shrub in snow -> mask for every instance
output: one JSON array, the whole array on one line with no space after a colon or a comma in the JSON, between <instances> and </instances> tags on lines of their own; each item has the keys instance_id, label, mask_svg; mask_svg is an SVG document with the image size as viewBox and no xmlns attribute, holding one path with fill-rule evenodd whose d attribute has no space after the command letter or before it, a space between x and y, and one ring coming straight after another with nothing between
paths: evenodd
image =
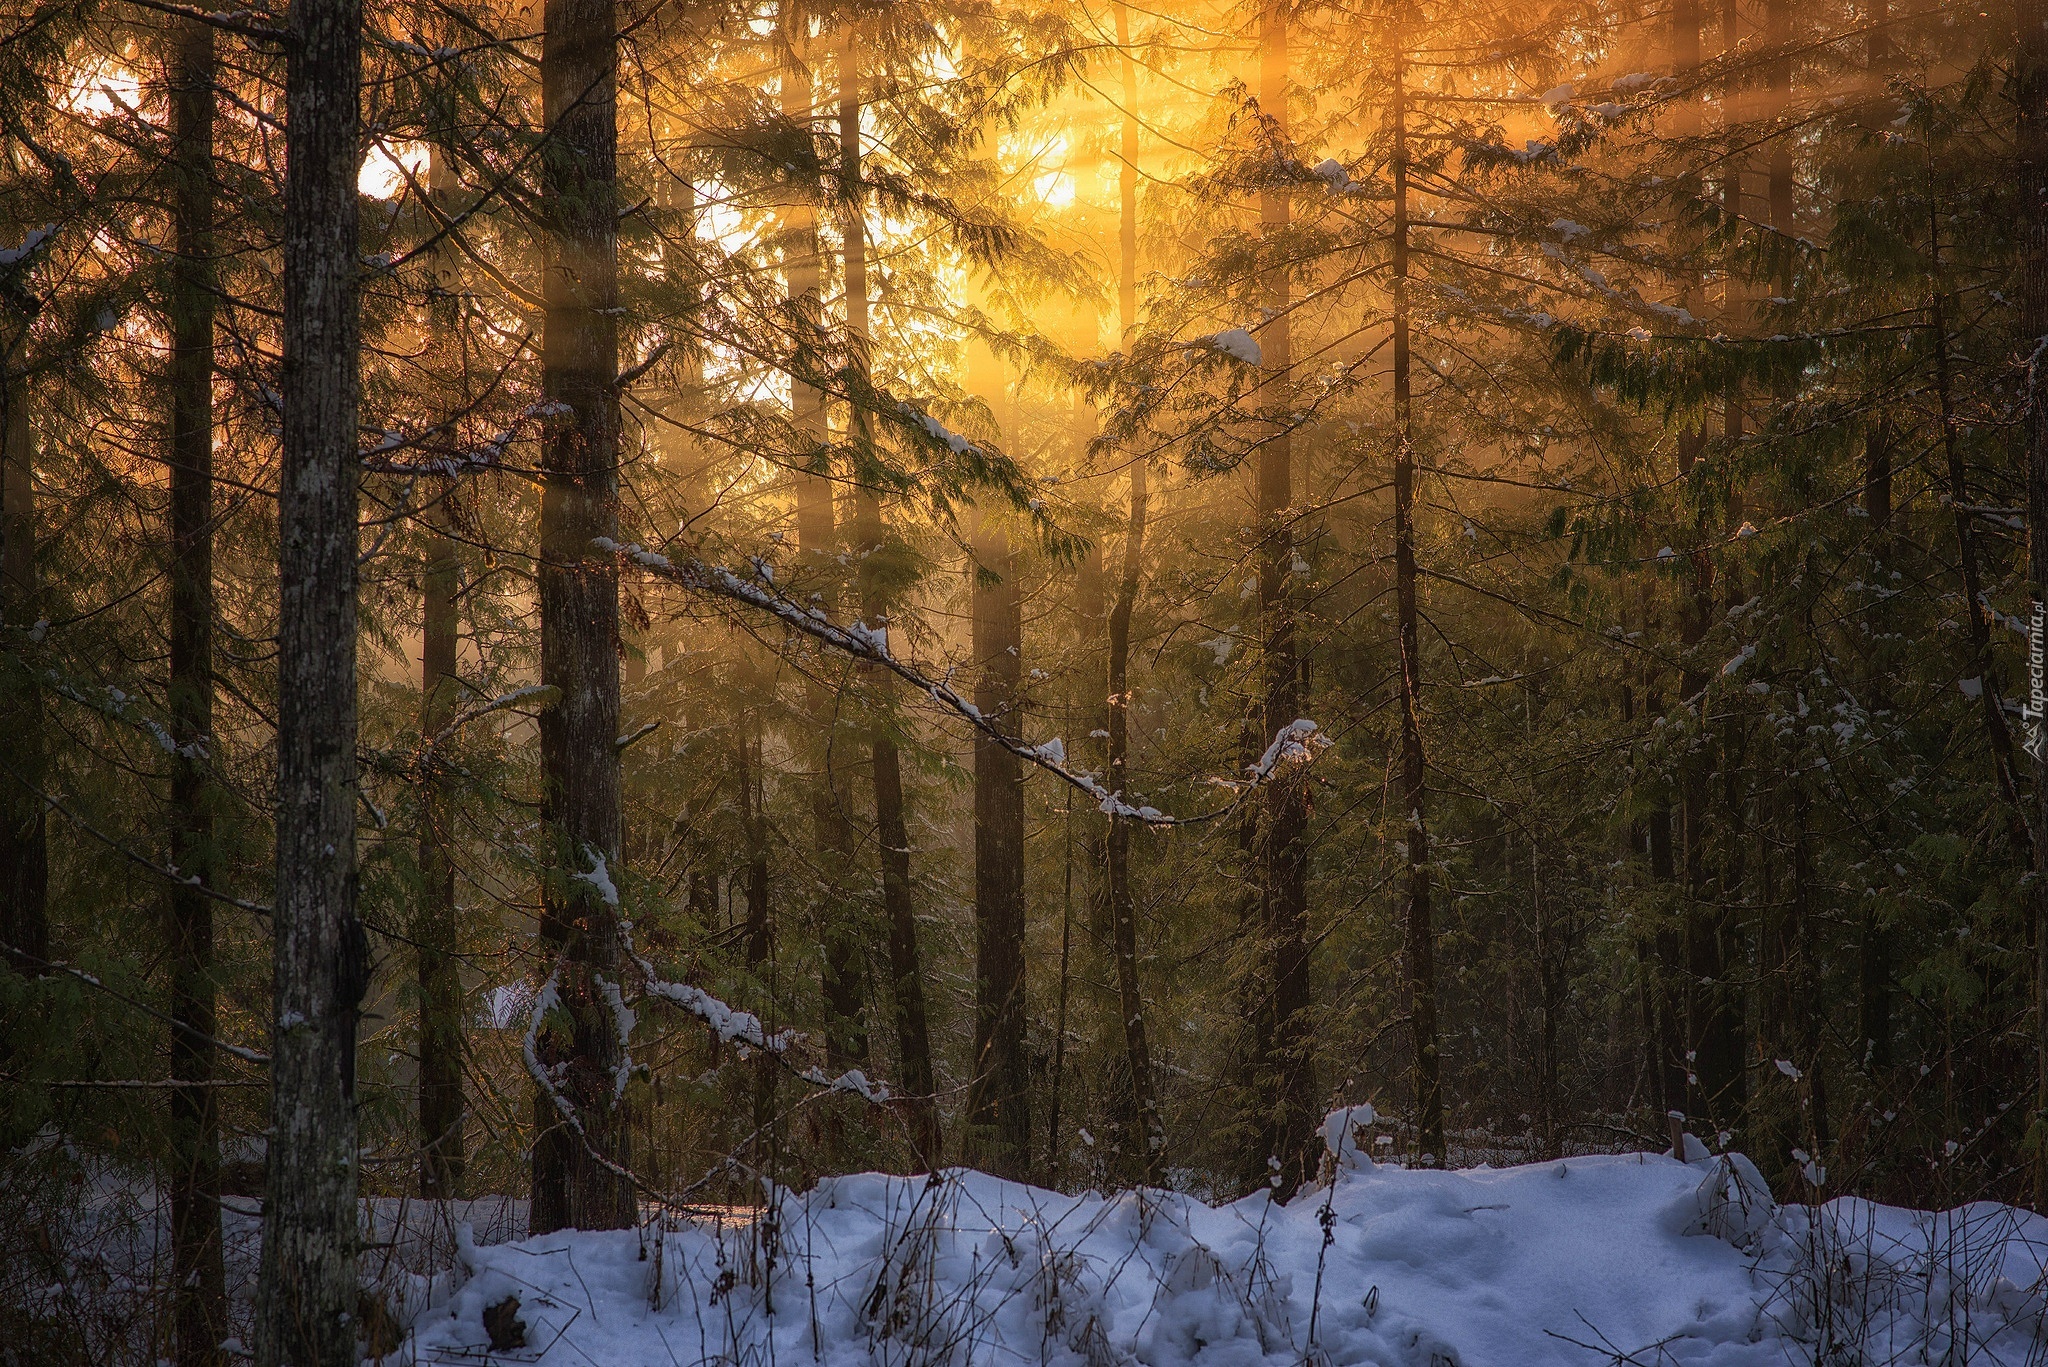
<instances>
[{"instance_id":1,"label":"shrub in snow","mask_svg":"<svg viewBox=\"0 0 2048 1367\"><path fill-rule=\"evenodd\" d=\"M1690 1204L1680 1203L1680 1231L1687 1235L1706 1235L1722 1240L1739 1249L1750 1249L1779 1212L1765 1180L1747 1156L1725 1155L1711 1161L1713 1166L1692 1195Z\"/></svg>"}]
</instances>

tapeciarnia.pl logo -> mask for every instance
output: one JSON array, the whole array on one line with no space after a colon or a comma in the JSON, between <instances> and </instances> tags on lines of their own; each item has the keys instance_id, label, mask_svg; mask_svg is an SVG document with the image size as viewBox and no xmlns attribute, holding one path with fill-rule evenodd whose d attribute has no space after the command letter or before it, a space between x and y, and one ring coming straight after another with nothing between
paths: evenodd
<instances>
[{"instance_id":1,"label":"tapeciarnia.pl logo","mask_svg":"<svg viewBox=\"0 0 2048 1367\"><path fill-rule=\"evenodd\" d=\"M2022 709L2022 716L2027 725L2027 735L2023 748L2038 763L2048 764L2048 656L2044 656L2044 621L2048 621L2048 609L2037 599L2033 603L2028 628L2028 657L2029 699Z\"/></svg>"}]
</instances>

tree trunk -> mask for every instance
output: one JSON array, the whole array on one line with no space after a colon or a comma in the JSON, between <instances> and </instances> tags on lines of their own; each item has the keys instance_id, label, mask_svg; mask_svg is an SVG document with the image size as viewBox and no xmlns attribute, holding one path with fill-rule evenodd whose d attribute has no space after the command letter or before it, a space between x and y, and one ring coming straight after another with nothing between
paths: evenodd
<instances>
[{"instance_id":1,"label":"tree trunk","mask_svg":"<svg viewBox=\"0 0 2048 1367\"><path fill-rule=\"evenodd\" d=\"M737 771L742 824L746 848L745 884L744 957L749 973L766 992L766 1000L773 1001L772 964L774 926L772 916L762 725L759 713L750 708L746 713L738 736ZM777 1147L775 1127L776 1060L763 1051L752 1060L752 1124L754 1135L753 1164L757 1172L773 1176Z\"/></svg>"},{"instance_id":2,"label":"tree trunk","mask_svg":"<svg viewBox=\"0 0 2048 1367\"><path fill-rule=\"evenodd\" d=\"M1164 1137L1150 1061L1138 967L1136 909L1130 871L1131 820L1112 814L1104 843L1104 892L1110 924L1122 1044L1130 1073L1132 1130L1137 1147L1137 1174L1147 1184L1160 1182L1164 1153ZM1128 791L1129 636L1133 607L1140 583L1142 546L1147 523L1147 459L1137 456L1131 465L1130 506L1118 593L1108 621L1108 790L1123 799Z\"/></svg>"},{"instance_id":3,"label":"tree trunk","mask_svg":"<svg viewBox=\"0 0 2048 1367\"><path fill-rule=\"evenodd\" d=\"M224 1361L219 1345L228 1335L220 1207L219 1127L214 1079L216 1019L213 907L203 888L216 878L213 856L217 796L210 780L213 761L212 557L213 543L213 128L216 73L212 27L200 21L177 24L169 65L175 162L174 244L177 260L170 295L170 578L168 710L176 751L171 758L170 864L182 877L168 890L170 1001L169 1072L172 1088L168 1134L174 1316L178 1367L204 1367Z\"/></svg>"},{"instance_id":4,"label":"tree trunk","mask_svg":"<svg viewBox=\"0 0 2048 1367\"><path fill-rule=\"evenodd\" d=\"M888 925L888 953L899 1060L899 1077L908 1125L908 1138L916 1160L928 1169L937 1169L942 1159L942 1140L937 1109L921 960L911 880L898 747L893 737L878 727L872 738L873 781L884 909ZM876 630L887 631L888 620L885 610L865 614Z\"/></svg>"},{"instance_id":5,"label":"tree trunk","mask_svg":"<svg viewBox=\"0 0 2048 1367\"><path fill-rule=\"evenodd\" d=\"M2013 94L2018 112L2018 170L2024 195L2020 282L2021 335L2029 349L2025 433L2028 458L2029 581L2036 606L2048 600L2048 409L2041 377L2048 353L2048 7L2039 0L2023 0L2017 9L2020 29ZM2034 878L2030 886L2031 935L2034 951L2034 1004L2037 1062L2036 1111L2032 1128L2036 1209L2048 1209L2048 772L2037 772L2031 817ZM2037 764L2048 762L2048 747L2036 747Z\"/></svg>"},{"instance_id":6,"label":"tree trunk","mask_svg":"<svg viewBox=\"0 0 2048 1367\"><path fill-rule=\"evenodd\" d=\"M1156 1185L1161 1179L1164 1157L1164 1133L1155 1093L1138 971L1136 912L1130 872L1130 821L1112 814L1104 846L1105 895L1110 924L1122 1042L1130 1075L1132 1132L1138 1147L1136 1172L1141 1181ZM1129 509L1117 593L1107 622L1107 789L1122 798L1128 788L1129 643L1132 614L1141 583L1143 543L1147 531L1149 456L1130 457ZM1128 6L1119 0L1113 6L1123 85L1123 115L1120 132L1119 335L1129 337L1136 324L1137 230L1137 168L1136 65L1129 52Z\"/></svg>"},{"instance_id":7,"label":"tree trunk","mask_svg":"<svg viewBox=\"0 0 2048 1367\"><path fill-rule=\"evenodd\" d=\"M1561 945L1549 901L1544 895L1538 843L1530 840L1530 887L1541 1019L1537 1068L1537 1120L1545 1157L1560 1156L1560 1091L1559 1020L1566 992L1565 945Z\"/></svg>"},{"instance_id":8,"label":"tree trunk","mask_svg":"<svg viewBox=\"0 0 2048 1367\"><path fill-rule=\"evenodd\" d=\"M431 752L420 795L419 860L423 896L414 928L419 1009L419 1061L420 1195L449 1200L460 1194L466 1160L465 1109L462 1081L464 1034L453 847L455 792L450 770L436 747ZM459 695L457 598L460 568L452 527L453 480L423 517L421 731L430 743L451 723ZM430 149L429 192L445 201L454 186L445 149ZM457 321L453 293L437 293L431 311L434 329L447 341ZM439 252L435 265L437 292L455 288L455 251Z\"/></svg>"},{"instance_id":9,"label":"tree trunk","mask_svg":"<svg viewBox=\"0 0 2048 1367\"><path fill-rule=\"evenodd\" d=\"M1936 392L1950 503L1954 518L1973 665L1995 779L2000 795L2017 821L2015 843L2031 847L2030 830L2018 791L2011 732L2005 717L1982 588L1964 459L1960 441L1960 420L1954 410L1946 310L1948 301L1941 273L1938 204L1930 201L1930 277L1929 327L1934 348Z\"/></svg>"},{"instance_id":10,"label":"tree trunk","mask_svg":"<svg viewBox=\"0 0 2048 1367\"><path fill-rule=\"evenodd\" d=\"M1798 1066L1802 1071L1802 1107L1807 1111L1805 1133L1815 1164L1824 1165L1831 1145L1831 1130L1821 1053L1822 1036L1821 967L1817 934L1819 911L1815 899L1810 797L1802 780L1793 779L1792 926L1793 977L1797 994L1796 1021Z\"/></svg>"},{"instance_id":11,"label":"tree trunk","mask_svg":"<svg viewBox=\"0 0 2048 1367\"><path fill-rule=\"evenodd\" d=\"M368 949L356 912L356 626L359 352L357 198L361 11L358 0L302 0L289 15L284 241L283 422L279 516L281 600L279 617L276 902L274 918L272 1093L256 1348L258 1367L355 1367L356 1354L357 1130L354 1090L356 1030L368 973Z\"/></svg>"},{"instance_id":12,"label":"tree trunk","mask_svg":"<svg viewBox=\"0 0 2048 1367\"><path fill-rule=\"evenodd\" d=\"M1772 138L1767 173L1767 194L1771 228L1783 239L1781 246L1788 244L1795 235L1794 204L1794 144L1791 135ZM1768 105L1773 117L1782 117L1791 103L1793 69L1790 56L1774 58L1766 69ZM1766 44L1781 50L1791 43L1791 0L1766 0L1764 23ZM1785 265L1776 283L1780 294L1790 298L1792 291L1792 259L1788 251Z\"/></svg>"},{"instance_id":13,"label":"tree trunk","mask_svg":"<svg viewBox=\"0 0 2048 1367\"><path fill-rule=\"evenodd\" d=\"M436 752L423 782L419 847L422 902L415 926L419 1004L419 1115L421 1150L420 1195L448 1200L459 1195L464 1175L466 1151L462 1065L465 1046L452 839L454 792L448 768ZM457 700L458 568L455 543L446 526L447 510L441 506L428 513L423 575L422 733L432 739L450 724Z\"/></svg>"},{"instance_id":14,"label":"tree trunk","mask_svg":"<svg viewBox=\"0 0 2048 1367\"><path fill-rule=\"evenodd\" d=\"M1257 911L1256 931L1267 980L1254 1017L1253 1097L1257 1113L1254 1162L1276 1163L1275 1198L1286 1200L1315 1172L1312 1148L1319 1108L1305 1018L1309 993L1306 873L1308 788L1298 776L1282 776L1265 787L1252 845ZM1282 260L1292 213L1289 191L1273 185L1260 193L1261 234L1269 259L1261 283L1268 315L1259 335L1265 371L1265 421L1269 431L1259 447L1256 480L1260 565L1258 589L1262 637L1261 747L1299 717L1299 661L1292 511L1291 275ZM1288 16L1284 4L1271 0L1260 15L1260 108L1278 145L1288 138L1287 89L1290 72Z\"/></svg>"},{"instance_id":15,"label":"tree trunk","mask_svg":"<svg viewBox=\"0 0 2048 1367\"><path fill-rule=\"evenodd\" d=\"M0 656L0 776L0 938L4 938L8 962L30 976L42 974L49 958L47 815L43 795L45 741L41 688L22 652L37 617L40 598L36 567L37 527L34 486L35 437L29 409L31 395L26 369L26 338L33 310L12 300L0 322L9 332L0 345L0 483L0 622L14 647Z\"/></svg>"},{"instance_id":16,"label":"tree trunk","mask_svg":"<svg viewBox=\"0 0 2048 1367\"><path fill-rule=\"evenodd\" d=\"M876 724L871 737L872 775L899 1068L910 1143L918 1163L935 1170L943 1156L912 885L899 751L886 722ZM864 197L860 189L860 80L856 29L850 21L843 33L839 67L839 129L848 214L843 225L846 319L859 366L865 364L869 325ZM862 563L859 586L862 616L869 627L887 633L889 602L866 562L883 545L884 529L880 501L870 489L856 494L854 533ZM857 404L850 407L849 436L857 447L871 441L867 415ZM883 701L893 691L888 675L866 669L872 691Z\"/></svg>"},{"instance_id":17,"label":"tree trunk","mask_svg":"<svg viewBox=\"0 0 2048 1367\"><path fill-rule=\"evenodd\" d=\"M1875 906L1865 907L1859 934L1859 1034L1863 1040L1862 1063L1871 1079L1880 1079L1891 1069L1893 952L1889 930ZM1879 550L1872 554L1871 582L1880 582L1892 508L1892 431L1889 420L1883 418L1866 433L1863 502ZM1893 707L1886 662L1881 653L1869 672L1870 714L1878 718L1891 712ZM1880 810L1873 819L1874 846L1880 853L1889 849L1891 829L1888 812ZM1889 635L1892 616L1888 599L1873 604L1873 631L1880 636Z\"/></svg>"},{"instance_id":18,"label":"tree trunk","mask_svg":"<svg viewBox=\"0 0 2048 1367\"><path fill-rule=\"evenodd\" d=\"M1722 215L1731 223L1739 222L1743 209L1743 157L1735 154L1727 159L1722 187ZM1723 436L1731 446L1741 438L1744 428L1740 380L1730 378L1725 383L1723 394ZM1725 57L1735 52L1740 40L1741 20L1741 0L1724 0L1721 27L1721 55ZM1724 272L1724 314L1730 323L1739 326L1744 322L1744 291L1735 269ZM1736 98L1739 93L1739 77L1732 74L1723 92L1723 124L1732 128L1737 122Z\"/></svg>"},{"instance_id":19,"label":"tree trunk","mask_svg":"<svg viewBox=\"0 0 2048 1367\"><path fill-rule=\"evenodd\" d=\"M1711 757L1700 753L1685 760L1680 793L1680 821L1685 874L1685 931L1687 1042L1697 1062L1695 1097L1688 1109L1719 1119L1731 1119L1739 1109L1743 1078L1739 1003L1727 981L1728 916L1716 887L1725 888L1725 878L1717 880L1707 859ZM1682 634L1689 662L1682 680L1682 697L1696 700L1707 682L1694 656L1715 615L1715 565L1706 550L1697 548L1690 558L1693 573L1692 602L1683 615ZM1693 72L1701 58L1700 12L1697 0L1683 0L1672 9L1670 38L1674 71ZM1690 426L1678 436L1680 475L1689 474L1704 447L1705 431ZM1677 112L1677 131L1686 138L1698 134L1697 104L1684 100ZM1713 539L1703 509L1696 522L1695 535L1702 544ZM1687 307L1697 304L1697 276L1686 279ZM1689 200L1701 187L1689 178L1681 183L1681 198Z\"/></svg>"},{"instance_id":20,"label":"tree trunk","mask_svg":"<svg viewBox=\"0 0 2048 1367\"><path fill-rule=\"evenodd\" d=\"M869 1059L864 982L855 908L843 894L851 885L853 835L846 781L839 770L838 740L839 695L813 676L805 684L805 703L814 734L822 737L818 761L823 780L811 794L814 841L823 876L816 919L821 941L821 995L826 1011L825 1042L831 1071L866 1067ZM798 543L807 573L814 579L824 612L838 616L837 569L832 556L838 538L824 395L817 387L799 380L792 383L792 421L813 454L811 467L796 473ZM785 269L792 327L806 333L820 321L818 241L814 206L800 200L787 209ZM805 61L808 34L785 32L786 60L781 98L784 116L813 128L815 87Z\"/></svg>"},{"instance_id":21,"label":"tree trunk","mask_svg":"<svg viewBox=\"0 0 2048 1367\"><path fill-rule=\"evenodd\" d=\"M630 1164L630 1129L613 1080L624 1048L604 991L619 980L624 958L616 892L621 836L619 616L616 566L592 542L615 535L619 433L615 159L617 30L614 0L547 0L541 70L544 118L551 142L543 154L549 255L546 263L542 393L556 409L546 441L538 574L542 682L561 691L541 714L542 816L553 864L542 886L541 942L556 956L560 1007L549 1014L538 1041L539 1063L551 1080L537 1095L530 1230L629 1228L636 1216L633 1186L622 1171Z\"/></svg>"},{"instance_id":22,"label":"tree trunk","mask_svg":"<svg viewBox=\"0 0 2048 1367\"><path fill-rule=\"evenodd\" d=\"M1419 714L1420 671L1417 572L1414 541L1415 456L1413 447L1408 299L1408 162L1405 96L1405 55L1397 50L1392 114L1394 125L1393 354L1395 561L1401 670L1402 788L1406 814L1409 885L1406 934L1406 958L1414 1058L1414 1094L1422 1155L1441 1167L1447 1160L1440 1068L1428 836L1426 768Z\"/></svg>"},{"instance_id":23,"label":"tree trunk","mask_svg":"<svg viewBox=\"0 0 2048 1367\"><path fill-rule=\"evenodd\" d=\"M1701 13L1699 0L1673 0L1670 22L1673 74L1682 81L1695 77L1701 61ZM1678 464L1681 477L1689 473L1705 447L1705 432L1703 426L1690 421L1678 436ZM1680 98L1674 110L1674 131L1680 139L1696 138L1700 130L1700 111L1696 99ZM1686 175L1675 181L1674 208L1680 222L1691 216L1703 188L1697 177ZM1700 312L1701 276L1696 269L1683 273L1682 305L1689 311ZM1680 245L1686 249L1698 246L1692 234L1680 232Z\"/></svg>"},{"instance_id":24,"label":"tree trunk","mask_svg":"<svg viewBox=\"0 0 2048 1367\"><path fill-rule=\"evenodd\" d=\"M1023 772L1018 758L986 734L975 733L975 896L976 964L975 1065L970 1079L967 1107L968 1162L999 1175L1027 1181L1030 1175L1030 1083L1026 1024ZM975 538L972 596L972 654L976 669L974 701L983 716L1011 735L1020 734L1021 600L1008 535L981 522Z\"/></svg>"},{"instance_id":25,"label":"tree trunk","mask_svg":"<svg viewBox=\"0 0 2048 1367\"><path fill-rule=\"evenodd\" d=\"M1667 1117L1685 1114L1689 1092L1689 1070L1686 1063L1681 986L1684 974L1680 933L1668 917L1652 939L1656 981L1653 1006L1658 1064L1658 1097ZM1671 810L1668 801L1660 801L1652 808L1648 821L1648 851L1652 880L1660 887L1669 888L1676 880ZM1657 691L1646 691L1646 714L1654 718L1662 713L1663 703Z\"/></svg>"}]
</instances>

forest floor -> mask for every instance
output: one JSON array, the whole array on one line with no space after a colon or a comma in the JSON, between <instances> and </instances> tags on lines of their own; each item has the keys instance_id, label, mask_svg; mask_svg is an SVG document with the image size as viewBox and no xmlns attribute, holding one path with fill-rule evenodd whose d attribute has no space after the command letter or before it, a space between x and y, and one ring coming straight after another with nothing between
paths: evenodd
<instances>
[{"instance_id":1,"label":"forest floor","mask_svg":"<svg viewBox=\"0 0 2048 1367\"><path fill-rule=\"evenodd\" d=\"M1346 1367L1778 1367L1782 1364L2048 1367L2048 1217L1989 1202L1929 1213L1841 1197L1820 1206L1774 1204L1752 1164L1738 1155L1598 1154L1506 1167L1434 1171L1375 1164L1346 1140L1324 1179L1282 1206L1262 1194L1222 1205L1167 1191L1066 1195L959 1169L917 1178L866 1174L827 1179L804 1193L776 1188L761 1206L649 1215L638 1230L524 1237L524 1201L369 1201L363 1269L368 1360L394 1367L436 1364L631 1367ZM71 1200L62 1241L32 1240L0 1267L0 1291L64 1318L99 1347L78 1361L149 1361L132 1350L161 1339L163 1210L153 1191L110 1175ZM256 1201L230 1197L224 1219L234 1320L245 1325L251 1313L261 1219Z\"/></svg>"},{"instance_id":2,"label":"forest floor","mask_svg":"<svg viewBox=\"0 0 2048 1367\"><path fill-rule=\"evenodd\" d=\"M770 1219L658 1219L637 1232L565 1233L488 1246L461 1238L458 1275L412 1287L412 1328L394 1363L601 1363L605 1367L799 1364L988 1367L1007 1363L1227 1367L1380 1364L1390 1367L1537 1367L1609 1363L1736 1367L1805 1363L2043 1364L2048 1358L2043 1316L2048 1218L1986 1202L1936 1214L1841 1198L1819 1207L1774 1205L1747 1159L1634 1154L1580 1157L1499 1170L1425 1171L1373 1165L1354 1149L1335 1178L1280 1206L1262 1195L1219 1206L1169 1192L1068 1196L959 1170L930 1177L846 1176L769 1202Z\"/></svg>"}]
</instances>

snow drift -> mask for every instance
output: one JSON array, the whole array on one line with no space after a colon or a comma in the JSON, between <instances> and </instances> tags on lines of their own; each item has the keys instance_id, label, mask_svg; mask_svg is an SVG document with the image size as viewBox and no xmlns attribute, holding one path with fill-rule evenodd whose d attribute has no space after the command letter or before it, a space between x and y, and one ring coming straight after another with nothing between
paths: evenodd
<instances>
[{"instance_id":1,"label":"snow drift","mask_svg":"<svg viewBox=\"0 0 2048 1367\"><path fill-rule=\"evenodd\" d=\"M658 1218L636 1232L568 1232L489 1247L461 1238L458 1275L427 1288L397 1360L410 1363L799 1364L929 1367L1031 1363L1081 1367L1300 1367L1306 1363L1400 1367L1524 1367L1605 1362L1730 1367L1796 1362L2041 1364L2048 1218L1988 1203L1932 1215L1843 1198L1819 1207L1775 1206L1743 1157L1585 1156L1504 1170L1422 1171L1374 1165L1343 1135L1334 1177L1282 1206L1261 1195L1217 1207L1170 1192L1069 1196L959 1170L923 1177L860 1175L827 1180L805 1193L774 1189L758 1213Z\"/></svg>"}]
</instances>

